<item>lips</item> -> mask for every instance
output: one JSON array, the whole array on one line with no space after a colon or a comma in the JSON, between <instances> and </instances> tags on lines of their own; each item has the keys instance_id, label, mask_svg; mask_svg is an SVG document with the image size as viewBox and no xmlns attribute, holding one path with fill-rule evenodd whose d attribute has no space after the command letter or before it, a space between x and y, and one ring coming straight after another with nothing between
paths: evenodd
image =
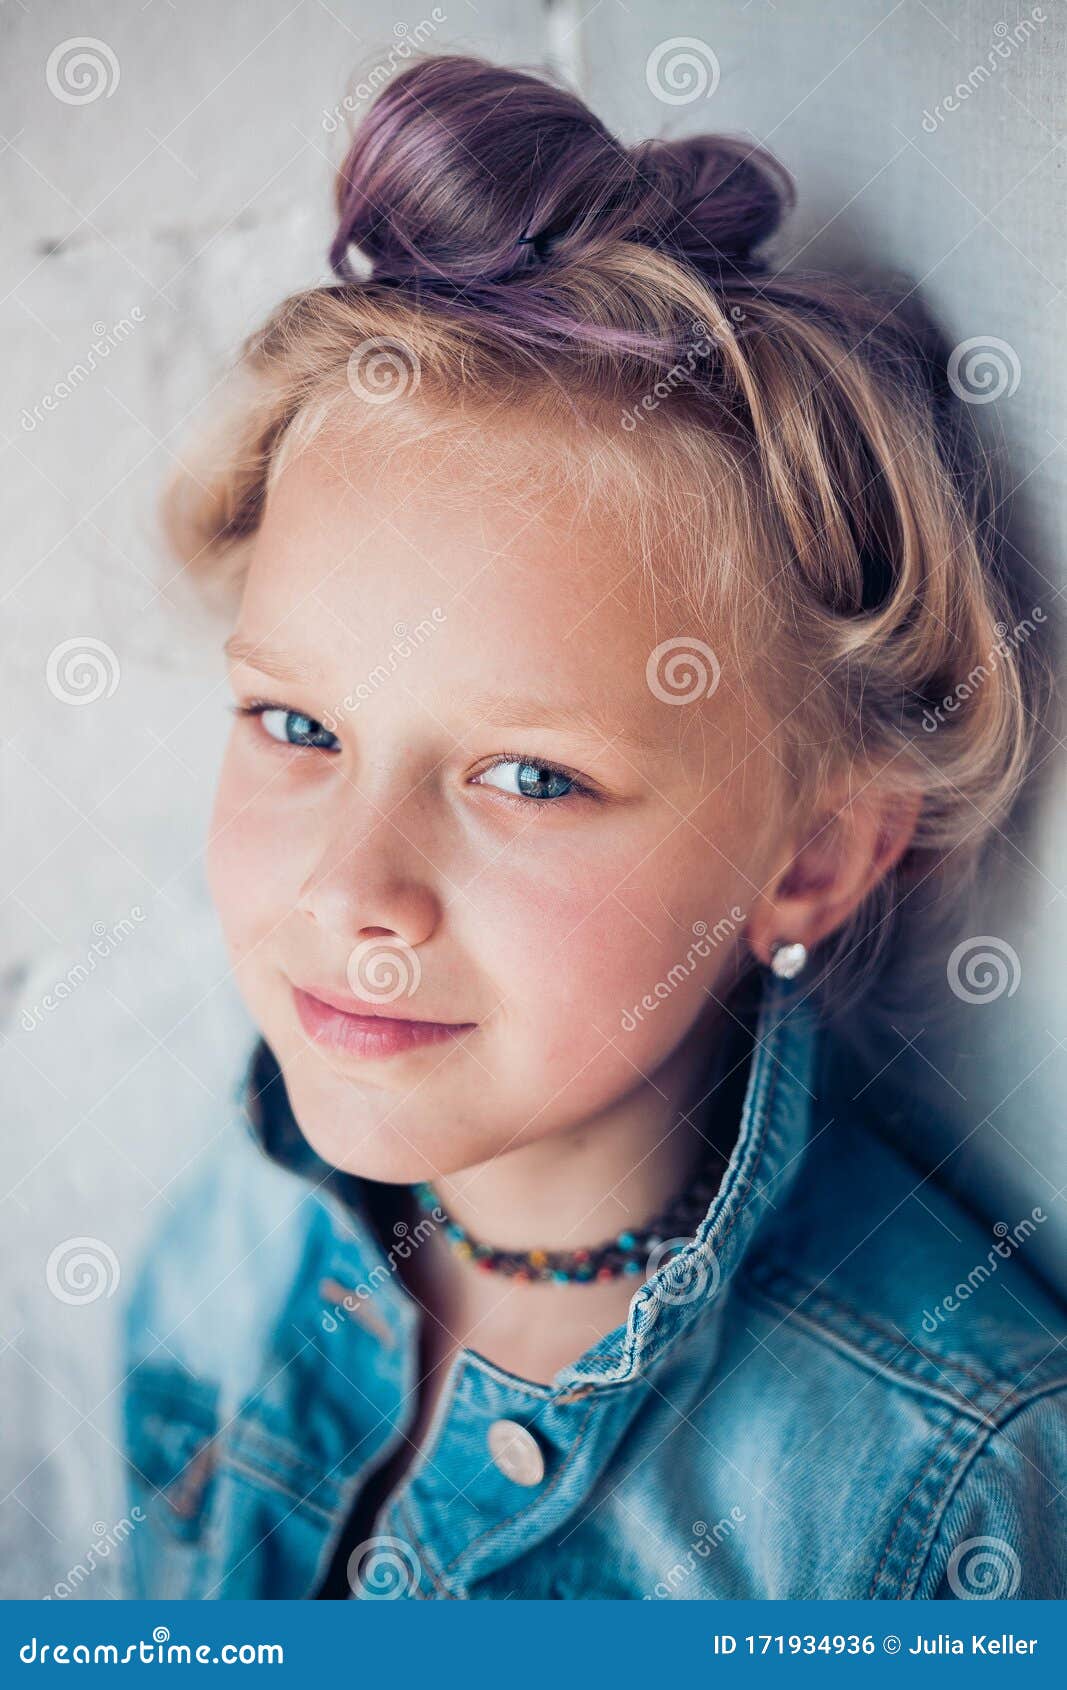
<instances>
[{"instance_id":1,"label":"lips","mask_svg":"<svg viewBox=\"0 0 1067 1690\"><path fill-rule=\"evenodd\" d=\"M316 1043L357 1057L376 1058L398 1054L428 1045L450 1042L474 1030L476 1023L443 1023L403 1017L395 1003L369 1004L362 1000L321 990L312 991L293 985L292 992L297 1014L308 1037Z\"/></svg>"}]
</instances>

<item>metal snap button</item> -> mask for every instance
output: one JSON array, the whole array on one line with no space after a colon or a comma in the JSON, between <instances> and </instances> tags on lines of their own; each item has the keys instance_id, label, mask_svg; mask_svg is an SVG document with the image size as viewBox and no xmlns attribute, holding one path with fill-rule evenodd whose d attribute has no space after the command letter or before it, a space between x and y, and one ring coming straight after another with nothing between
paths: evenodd
<instances>
[{"instance_id":1,"label":"metal snap button","mask_svg":"<svg viewBox=\"0 0 1067 1690\"><path fill-rule=\"evenodd\" d=\"M545 1471L544 1457L538 1442L529 1429L510 1419L498 1419L491 1424L488 1433L488 1443L491 1456L496 1466L506 1477L523 1486L534 1486L541 1482Z\"/></svg>"}]
</instances>

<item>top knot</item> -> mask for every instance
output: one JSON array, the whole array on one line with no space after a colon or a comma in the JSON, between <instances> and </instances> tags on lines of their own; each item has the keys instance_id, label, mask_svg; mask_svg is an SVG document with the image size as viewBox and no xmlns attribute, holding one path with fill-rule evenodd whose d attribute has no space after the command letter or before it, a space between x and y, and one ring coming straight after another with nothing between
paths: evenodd
<instances>
[{"instance_id":1,"label":"top knot","mask_svg":"<svg viewBox=\"0 0 1067 1690\"><path fill-rule=\"evenodd\" d=\"M588 246L610 240L639 242L695 266L712 285L763 270L752 250L773 233L795 196L792 178L772 155L735 137L704 135L673 141L649 140L627 150L574 94L532 74L466 56L432 55L412 62L379 93L355 132L334 186L339 220L328 258L335 274L344 284L361 280L369 263L371 281L466 287L476 283L505 283L579 258ZM363 265L354 267L349 252L355 246Z\"/></svg>"}]
</instances>

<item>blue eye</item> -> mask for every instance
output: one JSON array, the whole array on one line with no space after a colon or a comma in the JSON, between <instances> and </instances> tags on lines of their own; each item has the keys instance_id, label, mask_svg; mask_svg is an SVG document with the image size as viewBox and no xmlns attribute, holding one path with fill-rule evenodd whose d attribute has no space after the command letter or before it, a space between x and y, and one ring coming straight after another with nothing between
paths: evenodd
<instances>
[{"instance_id":1,"label":"blue eye","mask_svg":"<svg viewBox=\"0 0 1067 1690\"><path fill-rule=\"evenodd\" d=\"M580 797L597 799L598 793L577 776L543 759L514 753L502 753L492 765L474 778L476 784L489 784L517 799L529 799L542 806ZM333 752L341 749L337 736L316 719L296 710L266 702L231 706L238 717L260 717L263 731L275 742L285 747Z\"/></svg>"},{"instance_id":2,"label":"blue eye","mask_svg":"<svg viewBox=\"0 0 1067 1690\"><path fill-rule=\"evenodd\" d=\"M238 715L251 717L258 716L266 733L278 743L299 748L334 750L340 745L335 735L315 719L303 713L282 707L260 703L251 705L234 707Z\"/></svg>"},{"instance_id":3,"label":"blue eye","mask_svg":"<svg viewBox=\"0 0 1067 1690\"><path fill-rule=\"evenodd\" d=\"M477 778L479 782L497 786L513 796L529 798L539 801L559 800L575 794L591 794L583 784L565 771L545 762L525 759L513 754L504 754ZM493 776L503 776L499 780Z\"/></svg>"}]
</instances>

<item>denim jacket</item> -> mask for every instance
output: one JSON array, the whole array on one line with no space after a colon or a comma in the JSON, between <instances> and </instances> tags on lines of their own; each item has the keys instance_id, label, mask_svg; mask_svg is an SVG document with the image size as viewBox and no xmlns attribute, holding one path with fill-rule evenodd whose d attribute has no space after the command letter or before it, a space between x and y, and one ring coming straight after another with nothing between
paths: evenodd
<instances>
[{"instance_id":1,"label":"denim jacket","mask_svg":"<svg viewBox=\"0 0 1067 1690\"><path fill-rule=\"evenodd\" d=\"M384 1503L349 1569L356 1598L1061 1598L1067 1595L1067 1328L1064 1306L1025 1264L1027 1225L986 1225L888 1143L873 1086L830 1112L830 1047L802 986L765 975L735 1148L721 1186L691 1238L635 1288L626 1320L543 1384L517 1377L470 1348L455 1355L424 1445ZM257 1096L267 1050L261 1039L234 1089L223 1130L181 1186L175 1208L145 1248L122 1304L122 1418L128 1501L142 1512L127 1543L126 1595L165 1598L302 1598L316 1594L357 1494L411 1427L417 1383L418 1311L361 1207L360 1180L323 1163L297 1130L278 1080Z\"/></svg>"}]
</instances>

